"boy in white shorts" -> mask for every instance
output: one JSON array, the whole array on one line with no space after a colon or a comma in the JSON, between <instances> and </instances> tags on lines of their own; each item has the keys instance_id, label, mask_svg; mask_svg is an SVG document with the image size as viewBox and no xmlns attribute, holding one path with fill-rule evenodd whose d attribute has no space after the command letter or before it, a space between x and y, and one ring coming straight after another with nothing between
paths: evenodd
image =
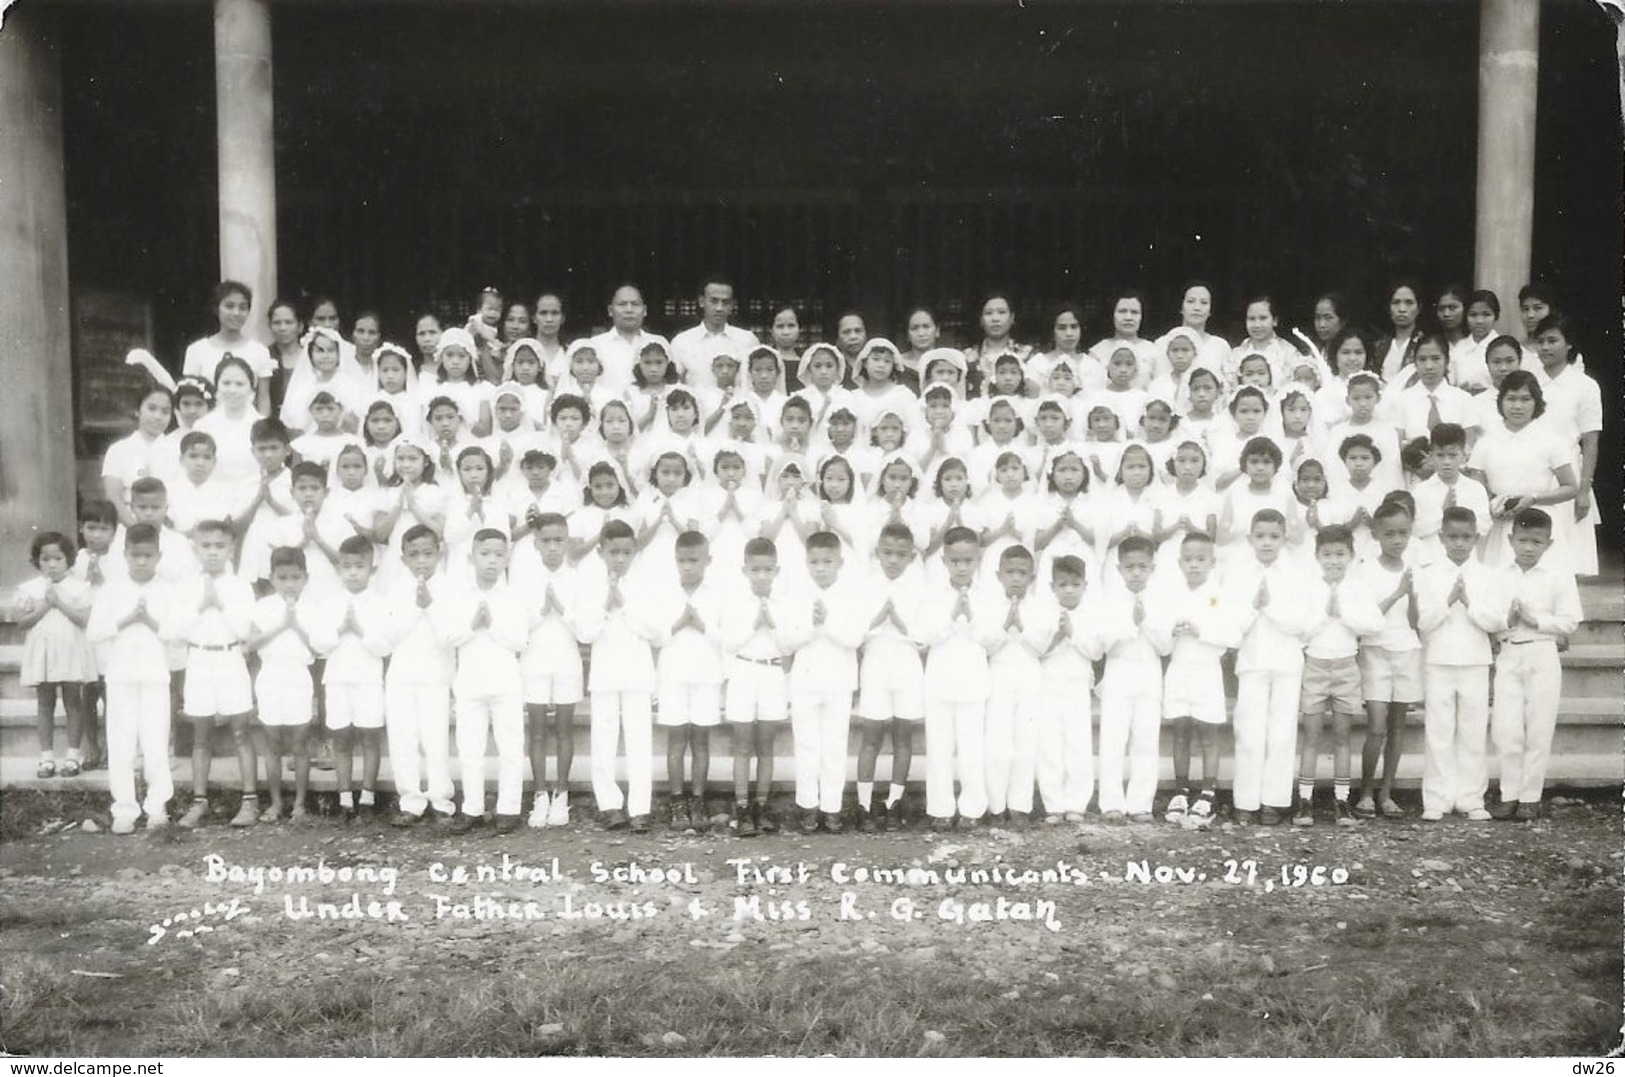
<instances>
[{"instance_id":1,"label":"boy in white shorts","mask_svg":"<svg viewBox=\"0 0 1625 1077\"><path fill-rule=\"evenodd\" d=\"M260 668L254 680L258 719L263 735L269 802L258 821L272 824L280 819L283 805L283 759L291 753L295 771L292 821L304 821L310 761L306 736L313 717L313 695L310 666L316 654L308 633L315 619L313 604L304 594L308 578L304 553L296 548L280 547L271 550L269 576L273 592L254 604L252 631L244 647L259 654Z\"/></svg>"},{"instance_id":2,"label":"boy in white shorts","mask_svg":"<svg viewBox=\"0 0 1625 1077\"><path fill-rule=\"evenodd\" d=\"M187 829L198 827L208 812L207 786L212 756L211 738L216 723L229 724L235 745L242 788L240 805L230 824L239 827L252 826L259 818L256 787L257 760L249 726L253 707L252 688L241 645L251 630L255 599L250 585L230 571L234 543L229 523L219 520L203 520L193 527L192 545L203 571L177 586L163 636L187 646L182 711L193 725L193 802L178 824Z\"/></svg>"},{"instance_id":3,"label":"boy in white shorts","mask_svg":"<svg viewBox=\"0 0 1625 1077\"><path fill-rule=\"evenodd\" d=\"M725 712L733 737L735 802L732 825L739 837L778 831L778 821L768 806L774 769L774 740L788 717L786 660L795 632L791 605L774 588L778 573L777 550L771 539L756 537L745 542L743 572L749 590L730 598L721 615L721 647L728 657ZM756 796L750 797L750 760L754 753L757 765Z\"/></svg>"},{"instance_id":4,"label":"boy in white shorts","mask_svg":"<svg viewBox=\"0 0 1625 1077\"><path fill-rule=\"evenodd\" d=\"M709 731L720 724L723 686L719 633L722 598L715 580L706 578L710 560L708 541L700 531L687 530L678 535L675 545L676 579L661 580L657 596L652 596L652 621L659 631L654 643L660 649L657 664L657 723L666 733L669 826L676 831L705 831L709 823L704 801L710 761ZM684 788L684 756L692 754L692 792Z\"/></svg>"},{"instance_id":5,"label":"boy in white shorts","mask_svg":"<svg viewBox=\"0 0 1625 1077\"><path fill-rule=\"evenodd\" d=\"M372 542L358 535L351 535L338 546L338 569L341 591L316 599L316 649L327 659L323 683L327 730L332 734L340 813L345 822L353 819L358 809L352 795L353 742L360 741L363 764L362 786L359 797L359 812L370 816L377 813L376 789L385 729L383 660L390 652L389 627L391 612L384 599L370 587L375 563Z\"/></svg>"},{"instance_id":6,"label":"boy in white shorts","mask_svg":"<svg viewBox=\"0 0 1625 1077\"><path fill-rule=\"evenodd\" d=\"M454 788L449 763L450 700L453 660L450 650L436 637L428 613L444 588L443 578L436 573L442 549L437 533L421 522L408 528L401 537L401 559L406 569L387 598L390 613L391 657L384 678L385 730L400 809L391 824L398 827L416 826L431 808L443 819L455 814Z\"/></svg>"},{"instance_id":7,"label":"boy in white shorts","mask_svg":"<svg viewBox=\"0 0 1625 1077\"><path fill-rule=\"evenodd\" d=\"M1386 620L1382 630L1361 640L1359 658L1368 722L1362 757L1362 793L1353 810L1357 816L1401 817L1403 812L1391 797L1400 758L1404 723L1410 707L1423 699L1421 640L1416 630L1418 612L1409 547L1412 524L1411 514L1399 501L1387 500L1374 513L1371 526L1381 554L1360 562L1355 573L1377 598ZM1379 757L1382 764L1380 785L1377 778Z\"/></svg>"},{"instance_id":8,"label":"boy in white shorts","mask_svg":"<svg viewBox=\"0 0 1625 1077\"><path fill-rule=\"evenodd\" d=\"M555 512L535 513L525 525L532 541L516 541L509 571L509 585L529 602L531 613L530 639L520 657L528 729L529 755L535 791L527 826L534 828L566 826L569 821L568 781L573 759L575 710L583 695L584 675L579 643L575 634L576 575L567 562L569 535L567 518ZM551 732L556 744L556 770L552 784L546 782L547 739Z\"/></svg>"},{"instance_id":9,"label":"boy in white shorts","mask_svg":"<svg viewBox=\"0 0 1625 1077\"><path fill-rule=\"evenodd\" d=\"M1165 810L1165 820L1188 829L1208 829L1214 817L1220 757L1220 731L1227 722L1221 659L1226 650L1240 645L1239 625L1212 574L1215 562L1215 543L1205 532L1188 532L1180 542L1178 565L1183 578L1162 588L1148 620L1156 649L1170 658L1163 680L1162 719L1173 724L1171 754L1176 789ZM1200 744L1203 783L1194 793L1190 777L1193 741Z\"/></svg>"},{"instance_id":10,"label":"boy in white shorts","mask_svg":"<svg viewBox=\"0 0 1625 1077\"><path fill-rule=\"evenodd\" d=\"M866 833L904 828L902 801L912 761L914 734L923 721L923 668L917 635L921 580L914 565L915 543L908 526L890 522L880 530L876 551L880 572L869 579L871 607L875 612L869 621L861 656L857 713L860 720L860 747L857 765L857 805L859 829ZM874 789L877 761L888 727L892 738L892 760L889 790L883 799Z\"/></svg>"}]
</instances>

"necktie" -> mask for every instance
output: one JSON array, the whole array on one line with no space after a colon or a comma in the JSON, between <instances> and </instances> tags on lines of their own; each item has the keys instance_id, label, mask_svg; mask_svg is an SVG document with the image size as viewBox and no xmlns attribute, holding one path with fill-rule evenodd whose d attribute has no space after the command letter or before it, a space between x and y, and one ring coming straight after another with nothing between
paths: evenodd
<instances>
[{"instance_id":1,"label":"necktie","mask_svg":"<svg viewBox=\"0 0 1625 1077\"><path fill-rule=\"evenodd\" d=\"M1430 434L1434 427L1440 424L1442 420L1439 411L1437 398L1435 394L1430 392L1428 395L1430 403L1427 418L1427 429Z\"/></svg>"},{"instance_id":2,"label":"necktie","mask_svg":"<svg viewBox=\"0 0 1625 1077\"><path fill-rule=\"evenodd\" d=\"M1456 491L1454 486L1450 486L1447 490L1447 494L1444 500L1444 508L1454 508L1457 503Z\"/></svg>"},{"instance_id":3,"label":"necktie","mask_svg":"<svg viewBox=\"0 0 1625 1077\"><path fill-rule=\"evenodd\" d=\"M1133 609L1135 621L1138 623L1144 618L1144 606L1142 597L1136 596Z\"/></svg>"}]
</instances>

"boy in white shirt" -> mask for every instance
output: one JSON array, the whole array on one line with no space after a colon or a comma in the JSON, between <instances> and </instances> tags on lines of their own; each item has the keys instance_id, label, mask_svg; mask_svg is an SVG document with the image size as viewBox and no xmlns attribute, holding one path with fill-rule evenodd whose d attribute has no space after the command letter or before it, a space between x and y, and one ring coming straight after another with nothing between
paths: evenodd
<instances>
[{"instance_id":1,"label":"boy in white shirt","mask_svg":"<svg viewBox=\"0 0 1625 1077\"><path fill-rule=\"evenodd\" d=\"M603 524L597 559L586 560L577 621L578 638L592 646L588 689L592 696L590 746L592 785L603 825L612 831L629 827L637 834L649 831L652 802L652 693L656 682L654 661L649 643L658 633L647 615L647 602L629 603L625 591L637 540L630 524L612 519ZM616 744L624 735L628 786L624 796L615 779Z\"/></svg>"},{"instance_id":2,"label":"boy in white shirt","mask_svg":"<svg viewBox=\"0 0 1625 1077\"><path fill-rule=\"evenodd\" d=\"M1084 560L1070 554L1055 558L1051 567L1053 601L1034 620L1052 630L1041 656L1041 699L1037 737L1036 783L1045 808L1045 823L1082 822L1094 787L1091 710L1094 682L1093 663L1103 656L1105 646L1094 611L1084 605L1087 569Z\"/></svg>"},{"instance_id":3,"label":"boy in white shirt","mask_svg":"<svg viewBox=\"0 0 1625 1077\"><path fill-rule=\"evenodd\" d=\"M1170 658L1163 680L1162 718L1174 724L1171 752L1176 790L1165 811L1165 820L1189 829L1207 829L1213 821L1220 757L1219 731L1226 723L1223 677L1220 661L1226 649L1240 644L1239 624L1212 575L1216 550L1211 536L1201 531L1188 531L1180 542L1178 566L1184 578L1160 589L1147 622L1156 649ZM1190 778L1192 740L1200 742L1203 782L1194 799Z\"/></svg>"},{"instance_id":4,"label":"boy in white shirt","mask_svg":"<svg viewBox=\"0 0 1625 1077\"><path fill-rule=\"evenodd\" d=\"M926 661L924 699L927 745L927 809L933 832L944 833L952 829L957 811L961 830L974 831L987 807L985 749L985 713L990 684L987 650L970 594L982 552L977 532L965 526L948 528L941 542L949 586L931 590L922 604L921 635L930 648ZM1002 618L993 625L993 636L1002 635ZM954 785L956 776L961 786L956 798Z\"/></svg>"},{"instance_id":5,"label":"boy in white shirt","mask_svg":"<svg viewBox=\"0 0 1625 1077\"><path fill-rule=\"evenodd\" d=\"M453 673L453 656L436 636L428 614L444 587L443 577L436 575L442 549L438 534L422 522L408 528L401 537L401 558L406 570L389 595L391 658L384 677L385 732L399 803L392 825L405 828L418 824L431 808L443 819L456 813L449 758L450 690Z\"/></svg>"},{"instance_id":6,"label":"boy in white shirt","mask_svg":"<svg viewBox=\"0 0 1625 1077\"><path fill-rule=\"evenodd\" d=\"M272 547L289 547L301 549L305 555L309 577L307 587L313 599L325 599L341 590L337 570L338 546L355 532L343 519L324 511L328 493L328 473L326 467L310 462L300 462L291 469L291 493L295 511L270 523L265 536Z\"/></svg>"},{"instance_id":7,"label":"boy in white shirt","mask_svg":"<svg viewBox=\"0 0 1625 1077\"><path fill-rule=\"evenodd\" d=\"M1489 496L1482 483L1461 474L1467 462L1466 433L1460 425L1442 422L1432 430L1430 455L1432 475L1411 489L1417 508L1412 536L1434 561L1443 554L1441 532L1444 511L1456 507L1469 509L1476 520L1490 520Z\"/></svg>"},{"instance_id":8,"label":"boy in white shirt","mask_svg":"<svg viewBox=\"0 0 1625 1077\"><path fill-rule=\"evenodd\" d=\"M1507 603L1500 651L1496 657L1490 734L1500 758L1500 802L1490 813L1498 820L1534 821L1540 817L1540 804L1561 695L1562 672L1557 644L1574 632L1583 616L1574 577L1563 565L1549 565L1545 556L1552 543L1552 519L1544 510L1523 509L1514 516L1511 538L1515 561L1497 571L1500 600Z\"/></svg>"},{"instance_id":9,"label":"boy in white shirt","mask_svg":"<svg viewBox=\"0 0 1625 1077\"><path fill-rule=\"evenodd\" d=\"M109 579L96 597L86 629L90 643L105 646L99 653L106 684L106 739L114 834L129 834L144 810L149 831L168 826L168 803L174 793L169 756L169 671L159 627L167 615L171 589L155 577L161 555L158 529L153 524L132 524L125 534L123 557L126 567L124 578ZM135 765L138 753L147 790L144 801L136 801Z\"/></svg>"},{"instance_id":10,"label":"boy in white shirt","mask_svg":"<svg viewBox=\"0 0 1625 1077\"><path fill-rule=\"evenodd\" d=\"M574 753L574 715L584 688L584 671L574 625L577 589L576 576L568 563L569 524L563 515L549 512L534 516L520 528L529 528L530 542L515 541L508 581L516 593L527 597L531 609L529 641L520 659L529 732L529 754L535 793L527 825L532 829L569 824L568 780ZM556 744L556 771L551 786L546 781L547 738L551 732Z\"/></svg>"},{"instance_id":11,"label":"boy in white shirt","mask_svg":"<svg viewBox=\"0 0 1625 1077\"><path fill-rule=\"evenodd\" d=\"M214 438L206 432L192 431L183 436L180 441L182 474L168 490L168 513L178 531L188 535L198 523L205 520L234 520L244 506L245 492L214 477L217 455L217 448Z\"/></svg>"},{"instance_id":12,"label":"boy in white shirt","mask_svg":"<svg viewBox=\"0 0 1625 1077\"><path fill-rule=\"evenodd\" d=\"M710 827L704 799L710 761L709 731L721 723L723 673L719 637L722 597L715 579L706 579L710 561L709 544L701 532L687 529L677 537L674 549L676 575L652 584L650 618L657 630L657 722L666 732L669 827L677 831L702 832ZM684 756L692 754L692 787L684 788Z\"/></svg>"},{"instance_id":13,"label":"boy in white shirt","mask_svg":"<svg viewBox=\"0 0 1625 1077\"><path fill-rule=\"evenodd\" d=\"M529 617L525 602L507 586L504 575L509 559L509 541L502 531L483 527L472 536L469 557L473 567L474 587L445 594L430 609L430 620L441 643L457 652L457 669L452 681L454 723L462 780L462 805L450 828L453 833L465 833L484 819L485 757L488 734L495 738L498 756L498 782L495 828L498 834L512 833L519 826L525 761L522 681L518 657L528 641Z\"/></svg>"},{"instance_id":14,"label":"boy in white shirt","mask_svg":"<svg viewBox=\"0 0 1625 1077\"><path fill-rule=\"evenodd\" d=\"M272 592L254 603L251 633L244 646L259 655L260 667L254 681L259 723L262 728L269 802L258 821L271 824L280 820L283 803L283 759L292 754L295 774L292 822L305 821L310 759L306 738L313 716L313 692L310 667L315 655L308 633L315 617L311 602L302 597L307 581L303 551L279 546L270 552L269 575Z\"/></svg>"},{"instance_id":15,"label":"boy in white shirt","mask_svg":"<svg viewBox=\"0 0 1625 1077\"><path fill-rule=\"evenodd\" d=\"M1104 593L1101 600L1102 631L1108 644L1105 671L1100 684L1100 730L1098 766L1099 802L1104 822L1111 824L1153 822L1152 810L1158 775L1158 745L1162 707L1162 669L1152 630L1148 623L1147 588L1153 569L1155 545L1144 535L1130 535L1117 546L1116 563L1124 588Z\"/></svg>"},{"instance_id":16,"label":"boy in white shirt","mask_svg":"<svg viewBox=\"0 0 1625 1077\"><path fill-rule=\"evenodd\" d=\"M1242 636L1236 659L1238 689L1234 711L1235 749L1233 797L1237 824L1279 825L1290 806L1304 656L1302 638L1314 613L1300 601L1307 583L1305 575L1280 555L1286 540L1286 519L1277 509L1259 509L1252 517L1247 538L1253 557L1237 557L1227 570L1226 600L1239 618Z\"/></svg>"},{"instance_id":17,"label":"boy in white shirt","mask_svg":"<svg viewBox=\"0 0 1625 1077\"><path fill-rule=\"evenodd\" d=\"M869 620L861 658L858 708L860 744L857 766L857 804L859 828L864 833L903 828L902 800L912 762L914 734L924 719L923 689L924 677L917 635L919 625L920 575L914 564L915 537L905 524L887 523L881 530L875 547L880 573L870 576L872 616ZM892 756L889 790L883 799L874 790L877 759L888 728L891 732Z\"/></svg>"},{"instance_id":18,"label":"boy in white shirt","mask_svg":"<svg viewBox=\"0 0 1625 1077\"><path fill-rule=\"evenodd\" d=\"M212 753L211 738L217 723L230 726L238 760L242 791L239 809L230 824L237 827L252 826L259 818L256 785L257 760L249 728L254 699L241 645L251 630L254 600L250 585L229 571L234 546L230 525L220 520L203 520L194 526L191 541L202 571L176 588L162 635L186 646L186 674L181 707L193 726L193 802L178 824L187 830L200 825L208 811L207 790Z\"/></svg>"},{"instance_id":19,"label":"boy in white shirt","mask_svg":"<svg viewBox=\"0 0 1625 1077\"><path fill-rule=\"evenodd\" d=\"M352 433L347 433L340 427L346 410L332 391L321 389L310 398L309 407L312 429L293 439L289 446L301 461L315 464L328 471L341 450L348 445L362 446L361 438Z\"/></svg>"},{"instance_id":20,"label":"boy in white shirt","mask_svg":"<svg viewBox=\"0 0 1625 1077\"><path fill-rule=\"evenodd\" d=\"M794 742L796 804L801 813L800 828L803 834L816 833L821 820L828 833L840 833L843 827L841 812L853 697L858 685L857 648L861 645L868 622L863 618L864 604L854 590L839 579L842 566L841 541L832 531L817 531L806 540L807 567L812 584L792 601L798 602L796 659L789 676L791 723Z\"/></svg>"},{"instance_id":21,"label":"boy in white shirt","mask_svg":"<svg viewBox=\"0 0 1625 1077\"><path fill-rule=\"evenodd\" d=\"M725 712L733 735L735 804L732 826L741 838L778 831L778 822L767 806L772 784L775 736L788 715L786 661L798 631L794 626L794 613L787 599L773 590L778 574L777 551L771 540L759 537L748 540L743 553L743 571L748 591L734 596L725 604L721 618L721 647L728 657ZM750 758L754 752L757 764L757 797L750 798Z\"/></svg>"},{"instance_id":22,"label":"boy in white shirt","mask_svg":"<svg viewBox=\"0 0 1625 1077\"><path fill-rule=\"evenodd\" d=\"M1315 537L1315 557L1323 575L1304 592L1303 603L1313 613L1305 638L1305 659L1301 695L1303 740L1300 754L1297 807L1292 818L1293 826L1313 826L1312 798L1325 712L1331 710L1334 735L1334 795L1337 826L1352 826L1355 821L1349 802L1351 791L1351 723L1361 712L1363 693L1358 659L1359 637L1382 632L1385 617L1369 587L1359 578L1350 578L1348 571L1354 560L1354 533L1344 525L1327 525Z\"/></svg>"},{"instance_id":23,"label":"boy in white shirt","mask_svg":"<svg viewBox=\"0 0 1625 1077\"><path fill-rule=\"evenodd\" d=\"M316 599L314 641L316 650L327 659L323 677L326 725L332 734L340 813L347 822L357 813L352 791L352 743L360 741L363 769L359 806L361 814L377 814L376 788L385 729L384 660L390 652L389 626L392 612L384 599L371 588L374 566L373 543L357 534L342 541L337 551L341 592Z\"/></svg>"},{"instance_id":24,"label":"boy in white shirt","mask_svg":"<svg viewBox=\"0 0 1625 1077\"><path fill-rule=\"evenodd\" d=\"M1491 819L1483 801L1487 788L1486 745L1490 713L1489 694L1492 654L1490 634L1505 630L1504 607L1496 600L1494 576L1473 554L1479 541L1478 518L1473 509L1458 504L1444 509L1440 536L1444 555L1417 571L1418 626L1424 644L1425 748L1422 788L1424 821L1438 821L1453 810L1476 822Z\"/></svg>"},{"instance_id":25,"label":"boy in white shirt","mask_svg":"<svg viewBox=\"0 0 1625 1077\"><path fill-rule=\"evenodd\" d=\"M1029 589L1035 568L1032 554L1022 545L1011 546L1000 555L996 587L988 590L997 597L999 633L989 641L990 690L985 717L985 751L988 803L992 823L1003 822L1007 812L1010 826L1023 830L1030 823L1035 782L1038 713L1041 705L1041 668L1038 656L1040 648L1053 640L1053 625L1040 618L1044 605Z\"/></svg>"},{"instance_id":26,"label":"boy in white shirt","mask_svg":"<svg viewBox=\"0 0 1625 1077\"><path fill-rule=\"evenodd\" d=\"M1400 757L1404 723L1410 707L1423 699L1421 640L1416 632L1417 614L1412 568L1406 555L1413 519L1402 502L1390 499L1379 506L1372 519L1372 532L1380 552L1377 557L1360 561L1355 573L1374 594L1385 617L1384 629L1361 640L1359 657L1368 723L1362 755L1362 794L1353 812L1367 818L1379 813L1390 818L1404 815L1391 796ZM1383 763L1380 786L1376 775L1379 757Z\"/></svg>"}]
</instances>

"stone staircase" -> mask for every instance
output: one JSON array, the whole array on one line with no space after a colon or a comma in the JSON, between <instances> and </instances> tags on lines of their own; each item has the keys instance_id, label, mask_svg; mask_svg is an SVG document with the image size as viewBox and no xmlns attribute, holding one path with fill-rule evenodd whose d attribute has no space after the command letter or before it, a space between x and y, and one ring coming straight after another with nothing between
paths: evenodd
<instances>
[{"instance_id":1,"label":"stone staircase","mask_svg":"<svg viewBox=\"0 0 1625 1077\"><path fill-rule=\"evenodd\" d=\"M1552 786L1607 787L1625 785L1625 752L1621 752L1625 710L1621 689L1625 682L1625 593L1617 563L1600 579L1580 584L1586 618L1563 654L1563 696L1548 780ZM0 618L0 789L107 790L106 770L87 772L76 778L39 780L34 776L38 752L34 698L20 684L21 634L13 622ZM1418 788L1422 769L1422 732L1419 708L1409 723L1399 778L1402 787ZM587 789L588 702L578 707L572 788ZM719 731L712 739L712 788L731 781L731 743L727 734ZM791 739L787 722L777 741L776 785L790 786L792 776ZM236 762L222 746L212 766L213 782L224 789L237 787ZM664 736L656 727L654 773L658 791L665 775ZM190 758L173 760L178 791L190 788ZM924 781L924 737L922 729L916 734L914 780ZM312 789L332 790L334 779L331 771L312 771ZM60 706L57 717L57 756L61 758L66 740ZM1163 779L1166 783L1172 776L1166 734L1162 748ZM855 777L856 729L849 746L848 778ZM882 754L878 777L886 781L890 752ZM487 761L488 781L495 782L495 749ZM1323 777L1331 773L1329 753L1318 768ZM387 754L381 784L391 789ZM0 610L10 610L10 594L0 594ZM1223 776L1228 778L1229 746L1225 746ZM1497 770L1493 752L1490 759L1492 779Z\"/></svg>"}]
</instances>

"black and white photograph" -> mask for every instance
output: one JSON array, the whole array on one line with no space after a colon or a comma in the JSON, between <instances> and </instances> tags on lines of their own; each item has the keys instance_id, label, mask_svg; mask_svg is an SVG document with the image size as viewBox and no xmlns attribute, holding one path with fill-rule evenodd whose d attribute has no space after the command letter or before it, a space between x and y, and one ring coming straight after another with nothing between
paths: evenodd
<instances>
[{"instance_id":1,"label":"black and white photograph","mask_svg":"<svg viewBox=\"0 0 1625 1077\"><path fill-rule=\"evenodd\" d=\"M1625 1047L1625 454L1621 453L1625 3L1607 0L0 0L0 1052L10 1073L186 1074L193 1059L1064 1058L1512 1058L1606 1076Z\"/></svg>"}]
</instances>

